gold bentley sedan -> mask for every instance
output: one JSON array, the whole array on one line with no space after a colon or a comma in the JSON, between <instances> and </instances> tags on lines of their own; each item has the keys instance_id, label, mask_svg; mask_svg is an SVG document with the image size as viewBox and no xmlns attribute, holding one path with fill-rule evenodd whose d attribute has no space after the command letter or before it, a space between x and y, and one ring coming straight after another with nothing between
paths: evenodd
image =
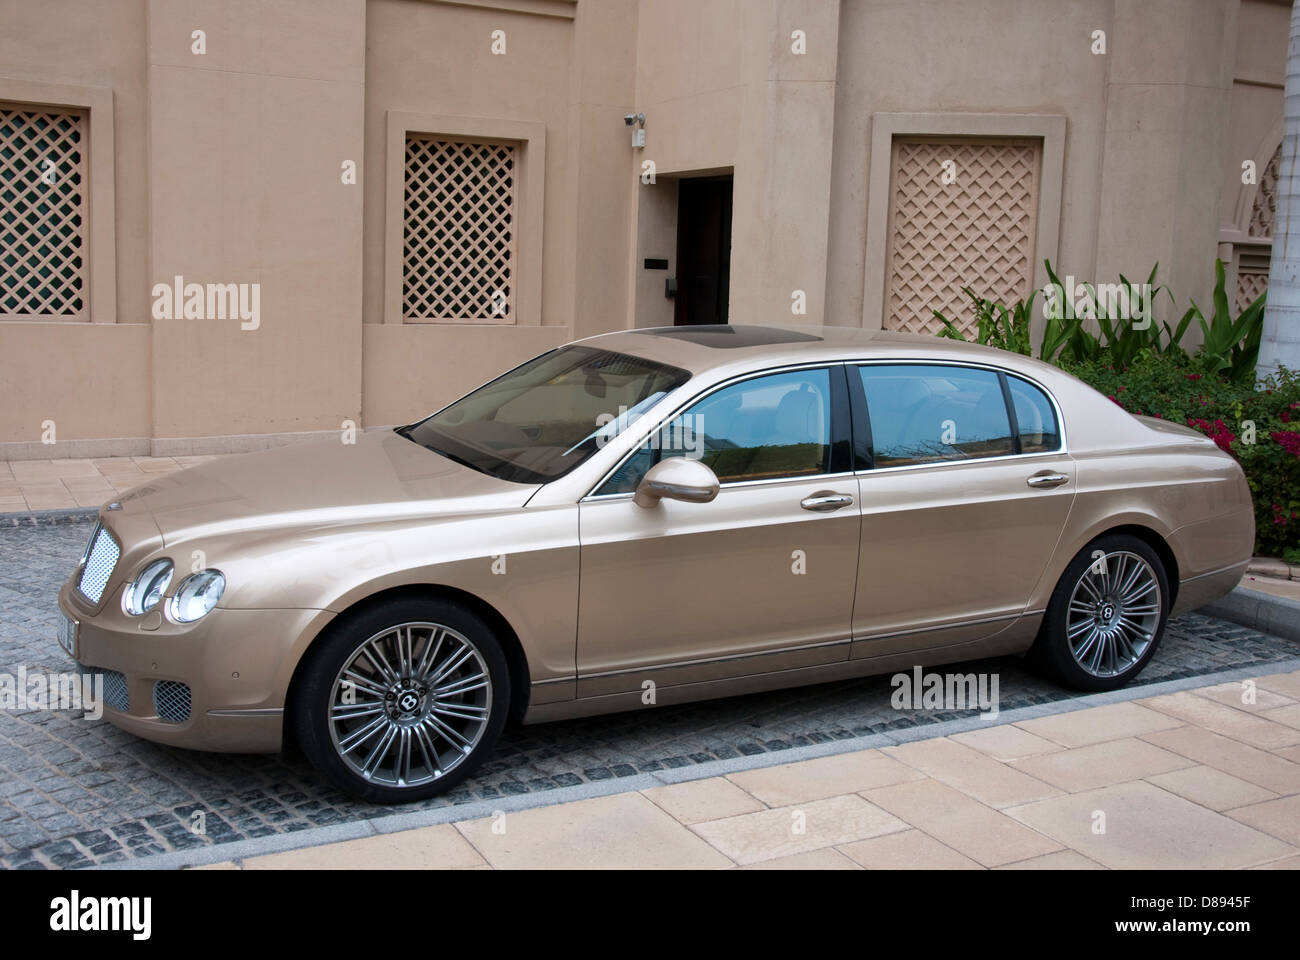
<instances>
[{"instance_id":1,"label":"gold bentley sedan","mask_svg":"<svg viewBox=\"0 0 1300 960\"><path fill-rule=\"evenodd\" d=\"M422 421L355 439L304 444L210 462L140 487L103 507L81 562L61 591L59 642L87 670L105 674L106 718L126 731L167 744L210 751L275 752L291 736L323 774L345 791L374 802L427 798L468 777L510 720L532 723L664 705L1004 654L1024 654L1058 682L1090 692L1122 687L1153 657L1168 618L1217 598L1235 586L1252 553L1254 522L1247 482L1237 464L1200 433L1158 420L1136 418L1060 369L1022 356L938 338L845 329L709 326L645 329L599 336L560 347L511 370Z\"/></svg>"}]
</instances>

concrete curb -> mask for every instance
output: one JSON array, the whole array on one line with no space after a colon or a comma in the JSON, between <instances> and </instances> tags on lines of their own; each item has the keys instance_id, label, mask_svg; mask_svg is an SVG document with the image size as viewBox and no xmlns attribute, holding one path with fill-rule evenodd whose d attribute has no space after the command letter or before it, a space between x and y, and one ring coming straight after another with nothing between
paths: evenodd
<instances>
[{"instance_id":1,"label":"concrete curb","mask_svg":"<svg viewBox=\"0 0 1300 960\"><path fill-rule=\"evenodd\" d=\"M1295 642L1300 642L1300 602L1239 586L1219 600L1197 609L1197 613L1231 622Z\"/></svg>"},{"instance_id":2,"label":"concrete curb","mask_svg":"<svg viewBox=\"0 0 1300 960\"><path fill-rule=\"evenodd\" d=\"M1266 675L1300 670L1300 657L1291 660L1232 668L1222 671L1002 711L994 719L985 714L879 734L836 741L593 782L531 794L503 797L405 813L395 813L347 823L185 850L83 868L91 870L162 870L201 866L436 825L495 816L499 812L513 812L668 785L924 739L937 738L989 726L995 726L1177 692Z\"/></svg>"}]
</instances>

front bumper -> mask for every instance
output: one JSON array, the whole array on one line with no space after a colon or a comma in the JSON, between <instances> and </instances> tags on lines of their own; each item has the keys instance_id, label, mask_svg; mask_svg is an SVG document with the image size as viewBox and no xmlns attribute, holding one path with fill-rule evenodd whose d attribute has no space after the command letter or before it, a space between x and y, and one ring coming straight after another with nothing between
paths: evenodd
<instances>
[{"instance_id":1,"label":"front bumper","mask_svg":"<svg viewBox=\"0 0 1300 960\"><path fill-rule=\"evenodd\" d=\"M142 617L130 617L121 611L120 584L95 613L82 602L74 587L75 577L60 590L59 605L64 614L79 622L76 660L88 672L115 671L124 677L127 702L123 711L105 703L104 719L142 738L174 746L215 752L268 753L281 749L285 700L292 674L301 653L333 614L327 611L294 609L241 610L217 608L195 624L177 625L156 610ZM155 685L161 681L186 684L191 692L188 717L178 723L162 718L155 704Z\"/></svg>"}]
</instances>

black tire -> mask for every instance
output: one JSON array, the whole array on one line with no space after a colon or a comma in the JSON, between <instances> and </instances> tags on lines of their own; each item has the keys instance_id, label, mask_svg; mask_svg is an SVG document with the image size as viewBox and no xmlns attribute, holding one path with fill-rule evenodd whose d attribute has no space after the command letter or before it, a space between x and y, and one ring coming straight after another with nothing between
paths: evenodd
<instances>
[{"instance_id":1,"label":"black tire","mask_svg":"<svg viewBox=\"0 0 1300 960\"><path fill-rule=\"evenodd\" d=\"M1166 570L1157 553L1143 540L1128 534L1106 534L1089 543L1071 562L1062 575L1053 593L1037 638L1029 654L1030 662L1050 678L1070 688L1092 692L1115 690L1124 686L1140 673L1153 656L1163 636L1169 612L1171 597ZM1148 596L1140 607L1131 604L1129 609L1144 609L1148 606L1158 606L1158 622L1142 631L1152 635L1139 655L1129 663L1126 657L1118 657L1111 665L1115 668L1110 675L1101 676L1085 668L1075 656L1068 634L1072 598L1084 575L1097 564L1097 551L1110 558L1116 557L1129 564L1133 556L1144 560L1158 585L1159 604L1150 603ZM1133 640L1140 640L1140 633L1126 633L1125 640L1136 653ZM1099 617L1106 611L1103 596L1097 602ZM1079 627L1084 614L1076 610L1074 625ZM1096 587L1097 578L1089 578L1089 584ZM1079 647L1086 643L1086 635L1080 639Z\"/></svg>"},{"instance_id":2,"label":"black tire","mask_svg":"<svg viewBox=\"0 0 1300 960\"><path fill-rule=\"evenodd\" d=\"M309 761L338 788L363 801L387 804L413 802L440 794L466 779L491 752L510 713L511 687L507 660L493 631L471 610L444 599L399 598L372 603L340 617L309 650L292 690L289 719L294 736ZM381 748L385 751L369 777L354 765ZM481 682L477 689L434 697L432 690ZM449 664L466 653L465 665L449 670L444 679L437 676L437 664ZM428 674L419 675L420 651L432 651L433 667ZM414 653L408 656L409 670L400 667L402 635ZM387 696L371 692L386 677ZM401 708L415 700L420 703L407 714ZM446 711L454 708L472 716L448 715ZM382 659L392 673L384 673L377 663ZM365 727L374 725L376 732L364 737ZM448 661L437 659L446 646ZM355 681L341 674L346 665ZM356 700L349 712L346 696ZM458 743L452 736L460 736L469 746ZM382 744L392 729L389 747ZM408 763L402 767L403 746ZM485 672L486 684L476 678ZM341 744L352 744L350 753Z\"/></svg>"}]
</instances>

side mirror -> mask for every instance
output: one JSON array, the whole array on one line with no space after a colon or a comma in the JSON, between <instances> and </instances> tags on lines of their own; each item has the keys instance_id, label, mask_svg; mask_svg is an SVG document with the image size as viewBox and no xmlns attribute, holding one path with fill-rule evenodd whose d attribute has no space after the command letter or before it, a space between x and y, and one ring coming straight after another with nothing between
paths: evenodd
<instances>
[{"instance_id":1,"label":"side mirror","mask_svg":"<svg viewBox=\"0 0 1300 960\"><path fill-rule=\"evenodd\" d=\"M720 489L719 480L710 468L697 460L681 457L673 457L662 461L649 469L637 486L633 500L638 506L649 508L657 506L661 498L695 503L707 503L715 499Z\"/></svg>"}]
</instances>

